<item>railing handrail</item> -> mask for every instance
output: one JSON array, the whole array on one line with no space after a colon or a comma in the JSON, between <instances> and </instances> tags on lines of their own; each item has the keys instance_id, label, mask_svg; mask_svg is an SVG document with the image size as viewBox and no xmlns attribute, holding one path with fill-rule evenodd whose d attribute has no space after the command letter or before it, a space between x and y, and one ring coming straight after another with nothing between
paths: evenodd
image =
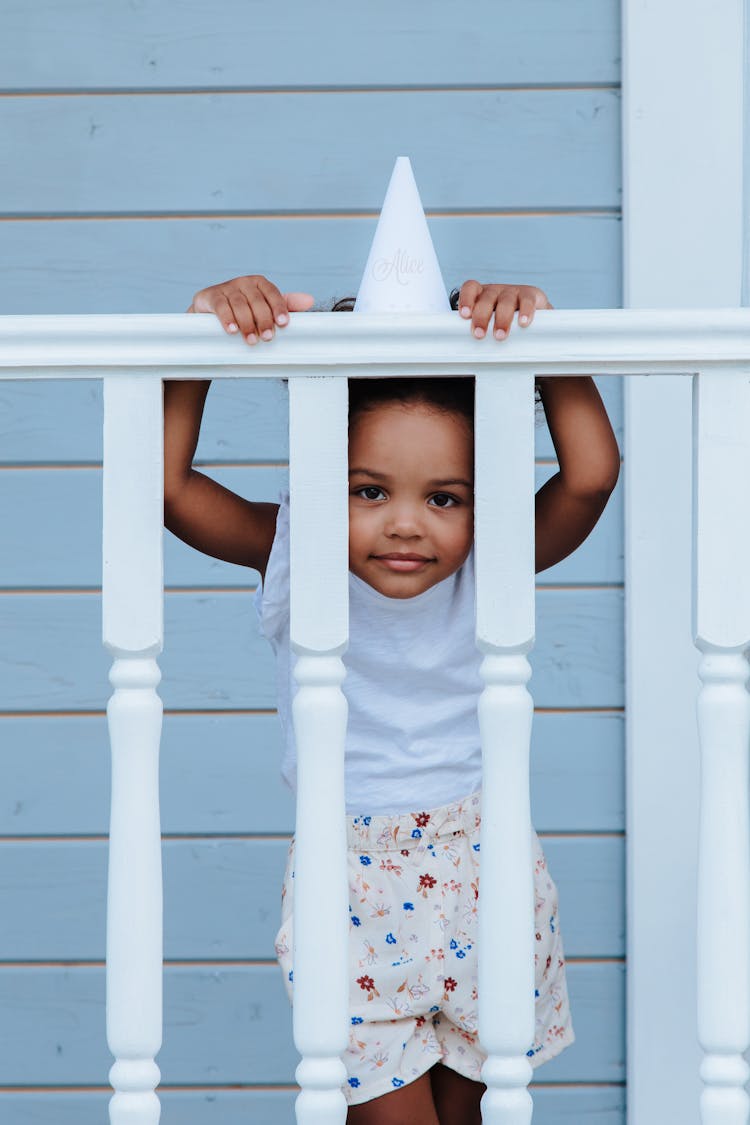
<instances>
[{"instance_id":1,"label":"railing handrail","mask_svg":"<svg viewBox=\"0 0 750 1125\"><path fill-rule=\"evenodd\" d=\"M343 761L345 734L341 650L347 602L345 449L347 376L476 374L476 635L481 661L482 790L490 812L481 822L481 878L494 889L479 917L479 949L492 948L497 956L479 959L478 1032L488 1056L482 1069L484 1120L530 1121L528 1045L533 1033L533 912L528 763L532 711L527 654L534 641L534 374L695 374L693 384L693 636L701 654L697 704L702 777L698 874L698 1037L703 1051L701 1108L705 1125L747 1120L750 1028L750 898L737 890L750 884L750 819L747 800L750 697L747 692L750 607L745 565L750 534L741 518L750 468L750 309L543 310L529 332L514 327L508 340L476 339L457 314L358 316L292 314L292 324L263 347L228 337L214 316L174 315L0 316L0 379L102 379L104 383L102 640L113 655L107 711L113 755L107 929L107 1037L113 1055L111 1121L157 1125L161 1015L162 905L158 773L162 704L157 691L163 636L162 455L163 430L161 378L290 378L290 472L292 487L291 646L297 654L295 712L300 778L296 823L300 841L294 909L306 967L295 977L294 1039L303 1059L298 1068L297 1122L344 1121L342 1053L346 1042L346 993L337 966L346 965ZM301 564L320 552L321 538L336 550L313 574ZM326 795L328 838L322 836L313 787ZM313 877L325 868L325 903ZM320 535L321 512L328 516L330 534Z\"/></svg>"},{"instance_id":2,"label":"railing handrail","mask_svg":"<svg viewBox=\"0 0 750 1125\"><path fill-rule=\"evenodd\" d=\"M419 374L470 374L487 365L530 365L540 374L684 374L714 366L750 362L750 308L706 309L630 309L538 310L530 331L514 326L507 340L496 341L490 332L481 340L471 334L468 322L453 313L406 315L400 314L356 315L291 313L289 328L278 330L274 340L250 347L239 336L228 337L214 316L179 314L0 315L0 378L101 378L105 369L138 369L163 378L161 369L180 367L179 378L267 378L293 375L301 369L326 368L326 374L351 374L354 368L358 376L398 374L403 363L420 364Z\"/></svg>"}]
</instances>

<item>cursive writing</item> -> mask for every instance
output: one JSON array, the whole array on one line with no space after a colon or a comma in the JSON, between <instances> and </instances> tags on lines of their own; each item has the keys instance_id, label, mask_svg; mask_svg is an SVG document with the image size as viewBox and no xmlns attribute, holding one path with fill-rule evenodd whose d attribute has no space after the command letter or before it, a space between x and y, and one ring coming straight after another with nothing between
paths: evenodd
<instances>
[{"instance_id":1,"label":"cursive writing","mask_svg":"<svg viewBox=\"0 0 750 1125\"><path fill-rule=\"evenodd\" d=\"M420 274L424 272L424 259L410 258L403 249L398 248L392 258L379 258L374 261L372 268L372 277L378 281L386 280L389 276L394 275L397 282L402 285L408 285L410 279L409 275Z\"/></svg>"}]
</instances>

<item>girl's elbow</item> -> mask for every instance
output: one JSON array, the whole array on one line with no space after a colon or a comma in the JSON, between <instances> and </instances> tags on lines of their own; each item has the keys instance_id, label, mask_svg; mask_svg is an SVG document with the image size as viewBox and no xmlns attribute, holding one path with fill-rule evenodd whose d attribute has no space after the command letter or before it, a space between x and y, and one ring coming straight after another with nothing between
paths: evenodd
<instances>
[{"instance_id":1,"label":"girl's elbow","mask_svg":"<svg viewBox=\"0 0 750 1125\"><path fill-rule=\"evenodd\" d=\"M621 465L619 452L619 448L616 454L607 457L593 474L594 478L592 491L602 495L609 496L615 489L619 478Z\"/></svg>"},{"instance_id":2,"label":"girl's elbow","mask_svg":"<svg viewBox=\"0 0 750 1125\"><path fill-rule=\"evenodd\" d=\"M568 481L568 491L581 500L592 501L606 501L615 489L619 478L620 464L619 460L610 466L603 466L599 469L593 469L587 474L578 478L574 481Z\"/></svg>"},{"instance_id":3,"label":"girl's elbow","mask_svg":"<svg viewBox=\"0 0 750 1125\"><path fill-rule=\"evenodd\" d=\"M601 491L609 495L613 492L617 484L619 478L621 465L619 456L609 468L608 472L604 476L604 482Z\"/></svg>"}]
</instances>

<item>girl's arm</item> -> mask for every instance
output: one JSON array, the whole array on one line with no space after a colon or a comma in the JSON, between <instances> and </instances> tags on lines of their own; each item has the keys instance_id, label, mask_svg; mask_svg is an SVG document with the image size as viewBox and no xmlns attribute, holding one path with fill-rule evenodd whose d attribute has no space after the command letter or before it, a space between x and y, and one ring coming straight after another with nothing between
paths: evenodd
<instances>
[{"instance_id":1,"label":"girl's arm","mask_svg":"<svg viewBox=\"0 0 750 1125\"><path fill-rule=\"evenodd\" d=\"M545 570L571 554L587 537L597 522L618 479L620 462L619 449L601 398L592 379L586 375L538 379L542 401L559 464L559 471L536 493L536 573ZM459 313L466 318L471 318L472 333L483 338L494 316L494 337L501 340L508 336L516 311L521 327L530 326L536 309L552 309L544 291L532 286L481 283L470 279L463 284L459 296Z\"/></svg>"},{"instance_id":2,"label":"girl's arm","mask_svg":"<svg viewBox=\"0 0 750 1125\"><path fill-rule=\"evenodd\" d=\"M588 536L600 517L619 476L620 460L618 446L604 406L593 379L587 376L567 376L537 380L545 412L560 469L536 494L536 573L545 570L571 554Z\"/></svg>"},{"instance_id":3,"label":"girl's arm","mask_svg":"<svg viewBox=\"0 0 750 1125\"><path fill-rule=\"evenodd\" d=\"M258 570L263 577L274 536L278 505L250 502L192 467L204 405L210 381L164 380L164 526L193 548L211 556Z\"/></svg>"},{"instance_id":4,"label":"girl's arm","mask_svg":"<svg viewBox=\"0 0 750 1125\"><path fill-rule=\"evenodd\" d=\"M164 523L167 529L194 548L217 558L256 569L264 576L275 532L278 504L248 501L192 467L210 380L164 380ZM288 303L272 283L260 276L241 278L203 290L196 295L188 312L214 312L230 334L241 331L251 344L265 333L274 334L274 322L281 325L288 322L287 308L296 312L309 306L315 298L306 294L287 294Z\"/></svg>"}]
</instances>

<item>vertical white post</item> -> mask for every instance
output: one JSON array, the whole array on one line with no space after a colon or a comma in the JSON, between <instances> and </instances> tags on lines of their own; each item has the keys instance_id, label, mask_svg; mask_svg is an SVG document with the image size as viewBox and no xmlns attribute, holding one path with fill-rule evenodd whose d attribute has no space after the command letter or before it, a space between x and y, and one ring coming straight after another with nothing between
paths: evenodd
<instances>
[{"instance_id":1,"label":"vertical white post","mask_svg":"<svg viewBox=\"0 0 750 1125\"><path fill-rule=\"evenodd\" d=\"M341 1057L348 1042L348 909L344 769L347 704L341 686L345 673L342 657L348 641L348 517L347 380L343 377L294 376L289 381L290 412L291 643L296 659L295 676L298 686L292 707L297 749L297 786L293 950L294 977L293 1028L295 1044L302 1057L295 1074L301 1089L296 1102L297 1125L343 1125L348 1110L342 1088L347 1072Z\"/></svg>"},{"instance_id":2,"label":"vertical white post","mask_svg":"<svg viewBox=\"0 0 750 1125\"><path fill-rule=\"evenodd\" d=\"M690 505L686 484L691 472L690 395L686 379L658 374L625 378L624 489L625 506L626 768L626 886L627 902L626 1045L627 1125L698 1125L700 1052L695 1028L695 883L693 863L697 848L699 749L692 706L685 706L696 686L697 653L686 625L691 610ZM734 307L740 303L745 216L749 205L743 189L743 88L745 84L745 0L722 0L717 4L671 0L622 0L622 83L623 303L627 308Z\"/></svg>"},{"instance_id":3,"label":"vertical white post","mask_svg":"<svg viewBox=\"0 0 750 1125\"><path fill-rule=\"evenodd\" d=\"M527 1052L533 1047L535 1027L534 970L534 902L529 780L529 755L533 702L526 685L532 671L526 656L534 643L535 615L534 455L534 376L529 370L506 368L484 371L476 378L475 444L475 508L477 569L476 630L478 647L485 655L481 668L485 686L478 703L483 757L480 845L479 941L479 1040L488 1055L481 1072L487 1087L481 1106L484 1125L530 1125L534 1105L527 1086L533 1071Z\"/></svg>"},{"instance_id":4,"label":"vertical white post","mask_svg":"<svg viewBox=\"0 0 750 1125\"><path fill-rule=\"evenodd\" d=\"M155 1090L161 1074L154 1060L162 1041L162 887L158 768L163 706L156 689L161 677L156 658L163 646L163 440L162 381L141 376L109 375L104 380L102 641L114 657L109 677L114 690L107 707L112 756L106 955L106 1016L108 1045L116 1060L108 1076L115 1091L109 1107L111 1125L157 1125L161 1113Z\"/></svg>"},{"instance_id":5,"label":"vertical white post","mask_svg":"<svg viewBox=\"0 0 750 1125\"><path fill-rule=\"evenodd\" d=\"M750 1104L745 1086L750 1076L743 1054L750 1046L750 832L748 814L748 753L750 730L750 698L745 685L750 671L744 651L750 643L750 514L747 507L750 472L750 370L725 369L694 376L694 637L702 656L698 671L702 682L697 707L701 761L698 878L697 958L698 962L698 1037L705 1054L699 1071L704 1084L700 1100L702 1125L746 1125Z\"/></svg>"}]
</instances>

